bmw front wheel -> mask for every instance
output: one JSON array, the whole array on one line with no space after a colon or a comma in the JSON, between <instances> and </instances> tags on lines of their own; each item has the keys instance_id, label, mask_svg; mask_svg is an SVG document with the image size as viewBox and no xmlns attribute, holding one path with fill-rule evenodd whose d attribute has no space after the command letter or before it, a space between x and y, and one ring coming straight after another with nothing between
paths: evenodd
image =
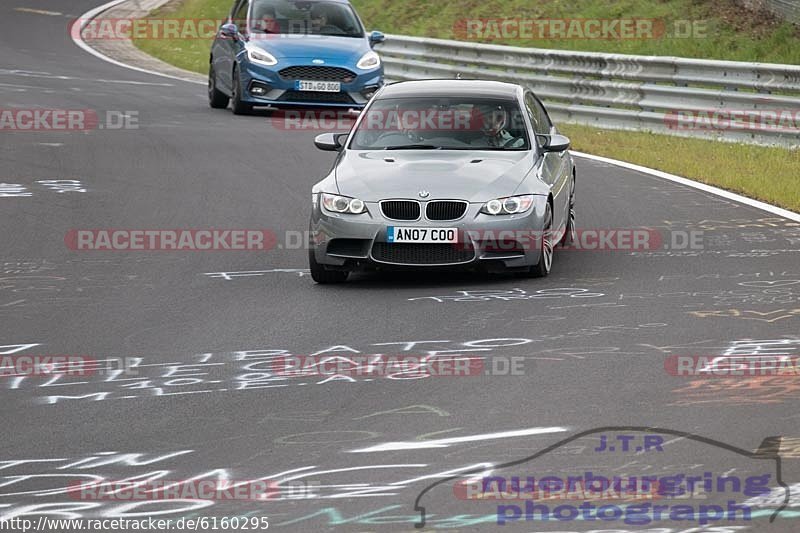
<instances>
[{"instance_id":1,"label":"bmw front wheel","mask_svg":"<svg viewBox=\"0 0 800 533\"><path fill-rule=\"evenodd\" d=\"M309 266L312 279L317 283L322 284L331 284L342 283L346 281L349 274L347 271L335 270L327 270L324 265L319 264L316 260L314 250L309 250Z\"/></svg>"},{"instance_id":2,"label":"bmw front wheel","mask_svg":"<svg viewBox=\"0 0 800 533\"><path fill-rule=\"evenodd\" d=\"M530 268L527 276L536 278L545 277L549 274L551 269L554 255L554 247L552 225L552 210L548 202L545 212L544 223L542 228L541 237L537 243L540 251L538 263Z\"/></svg>"}]
</instances>

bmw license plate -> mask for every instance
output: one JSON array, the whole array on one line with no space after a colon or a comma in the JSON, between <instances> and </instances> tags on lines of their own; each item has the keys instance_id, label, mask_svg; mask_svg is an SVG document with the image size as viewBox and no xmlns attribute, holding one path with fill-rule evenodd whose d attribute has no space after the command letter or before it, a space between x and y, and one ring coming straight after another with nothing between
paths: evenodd
<instances>
[{"instance_id":1,"label":"bmw license plate","mask_svg":"<svg viewBox=\"0 0 800 533\"><path fill-rule=\"evenodd\" d=\"M389 226L387 229L387 243L458 243L458 232L456 228L443 228L401 227Z\"/></svg>"},{"instance_id":2,"label":"bmw license plate","mask_svg":"<svg viewBox=\"0 0 800 533\"><path fill-rule=\"evenodd\" d=\"M300 91L327 92L341 92L341 82L325 81L296 80L295 85L295 90Z\"/></svg>"}]
</instances>

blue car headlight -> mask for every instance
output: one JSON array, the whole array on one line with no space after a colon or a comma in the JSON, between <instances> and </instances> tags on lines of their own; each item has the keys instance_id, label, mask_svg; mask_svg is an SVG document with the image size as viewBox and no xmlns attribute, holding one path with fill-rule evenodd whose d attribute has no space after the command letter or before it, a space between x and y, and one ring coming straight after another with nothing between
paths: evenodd
<instances>
[{"instance_id":1,"label":"blue car headlight","mask_svg":"<svg viewBox=\"0 0 800 533\"><path fill-rule=\"evenodd\" d=\"M325 193L321 193L321 203L323 208L329 212L351 214L361 214L367 211L365 203L359 199Z\"/></svg>"},{"instance_id":2,"label":"blue car headlight","mask_svg":"<svg viewBox=\"0 0 800 533\"><path fill-rule=\"evenodd\" d=\"M245 45L249 60L257 64L268 66L273 66L277 64L278 60L273 55L258 47L248 44Z\"/></svg>"},{"instance_id":3,"label":"blue car headlight","mask_svg":"<svg viewBox=\"0 0 800 533\"><path fill-rule=\"evenodd\" d=\"M380 56L374 51L367 51L359 60L356 65L356 67L363 70L367 70L377 68L381 63Z\"/></svg>"},{"instance_id":4,"label":"blue car headlight","mask_svg":"<svg viewBox=\"0 0 800 533\"><path fill-rule=\"evenodd\" d=\"M534 199L534 195L520 195L490 200L481 208L480 212L489 215L503 215L518 214L526 212L532 206Z\"/></svg>"}]
</instances>

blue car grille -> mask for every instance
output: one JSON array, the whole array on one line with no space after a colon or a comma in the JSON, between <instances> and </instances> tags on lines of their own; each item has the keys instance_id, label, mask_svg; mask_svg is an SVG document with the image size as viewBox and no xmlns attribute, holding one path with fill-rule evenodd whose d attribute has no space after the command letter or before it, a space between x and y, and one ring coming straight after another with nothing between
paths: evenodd
<instances>
[{"instance_id":1,"label":"blue car grille","mask_svg":"<svg viewBox=\"0 0 800 533\"><path fill-rule=\"evenodd\" d=\"M474 250L470 245L460 244L428 244L406 243L389 243L377 242L373 245L372 256L375 261L395 264L418 265L438 265L464 263L472 261L475 256Z\"/></svg>"},{"instance_id":2,"label":"blue car grille","mask_svg":"<svg viewBox=\"0 0 800 533\"><path fill-rule=\"evenodd\" d=\"M298 91L288 90L283 93L278 99L278 101L291 102L316 103L331 103L352 104L354 102L347 92L336 93L330 92Z\"/></svg>"},{"instance_id":3,"label":"blue car grille","mask_svg":"<svg viewBox=\"0 0 800 533\"><path fill-rule=\"evenodd\" d=\"M344 68L319 66L291 66L278 71L280 76L283 80L300 80L323 81L338 81L347 83L351 82L356 78L356 74L351 71Z\"/></svg>"}]
</instances>

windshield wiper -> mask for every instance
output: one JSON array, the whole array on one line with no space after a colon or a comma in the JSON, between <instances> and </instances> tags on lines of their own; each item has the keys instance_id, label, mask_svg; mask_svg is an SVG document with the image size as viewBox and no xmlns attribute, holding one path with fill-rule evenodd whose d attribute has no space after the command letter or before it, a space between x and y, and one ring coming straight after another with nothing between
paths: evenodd
<instances>
[{"instance_id":1,"label":"windshield wiper","mask_svg":"<svg viewBox=\"0 0 800 533\"><path fill-rule=\"evenodd\" d=\"M439 150L443 147L429 144L409 144L405 145L390 146L383 148L386 150L408 150L412 149L429 150Z\"/></svg>"}]
</instances>

